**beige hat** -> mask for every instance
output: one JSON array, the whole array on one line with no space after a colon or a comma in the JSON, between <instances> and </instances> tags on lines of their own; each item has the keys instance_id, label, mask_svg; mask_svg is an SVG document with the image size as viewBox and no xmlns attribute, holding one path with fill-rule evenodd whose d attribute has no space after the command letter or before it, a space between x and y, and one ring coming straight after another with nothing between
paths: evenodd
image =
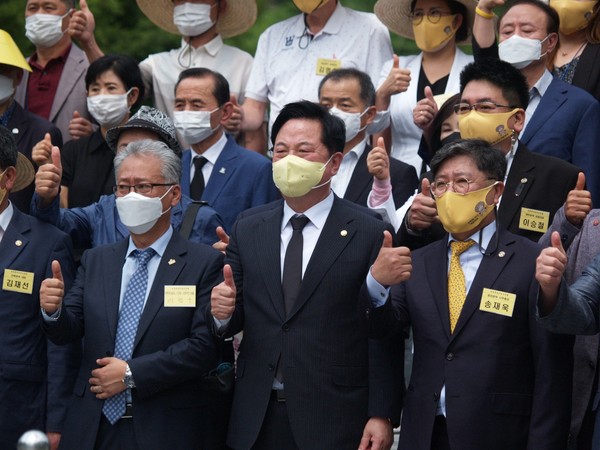
<instances>
[{"instance_id":1,"label":"beige hat","mask_svg":"<svg viewBox=\"0 0 600 450\"><path fill-rule=\"evenodd\" d=\"M412 0L378 0L374 8L374 12L381 22L391 31L403 37L414 40L414 36L412 24L410 17ZM477 4L477 0L452 0L465 5L467 12L467 17L462 20L466 20L469 26L469 37L474 22L475 10ZM464 44L469 43L469 39L457 43Z\"/></svg>"},{"instance_id":2,"label":"beige hat","mask_svg":"<svg viewBox=\"0 0 600 450\"><path fill-rule=\"evenodd\" d=\"M217 21L217 29L224 39L244 33L255 23L257 16L257 8L255 0L227 0L227 6L224 14L220 15ZM144 14L155 24L162 29L173 34L181 35L179 31L173 22L174 5L172 0L136 0L138 5Z\"/></svg>"},{"instance_id":3,"label":"beige hat","mask_svg":"<svg viewBox=\"0 0 600 450\"><path fill-rule=\"evenodd\" d=\"M17 162L16 167L17 177L11 190L11 192L16 192L21 190L30 185L33 181L35 177L35 170L32 163L25 155L18 151L17 158Z\"/></svg>"}]
</instances>

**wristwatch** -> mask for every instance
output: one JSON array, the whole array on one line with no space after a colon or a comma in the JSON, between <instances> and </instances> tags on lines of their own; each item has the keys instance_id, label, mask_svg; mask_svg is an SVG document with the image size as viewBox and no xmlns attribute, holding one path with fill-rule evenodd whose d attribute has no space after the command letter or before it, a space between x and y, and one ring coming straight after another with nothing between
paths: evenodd
<instances>
[{"instance_id":1,"label":"wristwatch","mask_svg":"<svg viewBox=\"0 0 600 450\"><path fill-rule=\"evenodd\" d=\"M126 388L130 389L135 388L135 382L130 368L128 364L127 363L126 367L124 379L122 381L126 387Z\"/></svg>"}]
</instances>

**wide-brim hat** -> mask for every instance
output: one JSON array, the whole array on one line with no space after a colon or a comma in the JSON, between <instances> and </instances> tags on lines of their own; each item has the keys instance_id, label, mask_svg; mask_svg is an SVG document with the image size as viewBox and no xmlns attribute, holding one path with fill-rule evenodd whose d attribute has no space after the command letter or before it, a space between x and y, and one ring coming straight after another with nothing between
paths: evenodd
<instances>
[{"instance_id":1,"label":"wide-brim hat","mask_svg":"<svg viewBox=\"0 0 600 450\"><path fill-rule=\"evenodd\" d=\"M220 14L217 21L217 29L223 38L227 38L239 35L247 31L255 23L257 16L257 8L255 0L227 0L227 6L224 14ZM156 25L167 32L178 35L181 34L173 22L174 5L172 0L136 0L139 7L146 16Z\"/></svg>"},{"instance_id":2,"label":"wide-brim hat","mask_svg":"<svg viewBox=\"0 0 600 450\"><path fill-rule=\"evenodd\" d=\"M403 37L414 40L413 25L410 17L412 0L378 0L374 8L374 12L381 22L391 31ZM447 0L457 2L462 4L466 7L467 15L463 20L468 24L469 31L469 35L467 39L457 43L462 44L466 44L470 43L470 36L475 16L475 9L477 5L477 1L473 0Z\"/></svg>"},{"instance_id":3,"label":"wide-brim hat","mask_svg":"<svg viewBox=\"0 0 600 450\"><path fill-rule=\"evenodd\" d=\"M172 120L165 113L155 108L143 105L124 125L109 129L106 134L106 141L109 146L116 154L118 139L122 131L129 129L144 129L149 130L157 134L161 140L167 144L180 158L182 155L182 150L176 136L176 132Z\"/></svg>"},{"instance_id":4,"label":"wide-brim hat","mask_svg":"<svg viewBox=\"0 0 600 450\"><path fill-rule=\"evenodd\" d=\"M0 64L4 64L21 68L30 72L33 71L9 33L4 30L0 29Z\"/></svg>"},{"instance_id":5,"label":"wide-brim hat","mask_svg":"<svg viewBox=\"0 0 600 450\"><path fill-rule=\"evenodd\" d=\"M17 162L16 167L17 177L11 190L11 192L17 192L25 188L30 185L33 181L35 177L35 170L33 165L29 159L23 154L17 151Z\"/></svg>"}]
</instances>

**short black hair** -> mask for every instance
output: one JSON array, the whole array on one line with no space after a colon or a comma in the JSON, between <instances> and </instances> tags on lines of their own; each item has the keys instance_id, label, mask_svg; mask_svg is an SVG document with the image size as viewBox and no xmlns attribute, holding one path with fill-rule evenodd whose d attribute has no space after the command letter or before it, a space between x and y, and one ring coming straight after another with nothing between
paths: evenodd
<instances>
[{"instance_id":1,"label":"short black hair","mask_svg":"<svg viewBox=\"0 0 600 450\"><path fill-rule=\"evenodd\" d=\"M375 97L376 91L370 76L366 73L357 69L351 68L343 68L341 69L337 69L330 72L322 79L319 85L318 91L319 99L321 96L321 91L324 84L328 81L335 81L335 82L343 80L356 80L360 87L360 91L359 95L364 104L368 107L375 105Z\"/></svg>"},{"instance_id":2,"label":"short black hair","mask_svg":"<svg viewBox=\"0 0 600 450\"><path fill-rule=\"evenodd\" d=\"M189 78L212 78L214 83L213 95L217 101L218 106L222 106L226 103L230 101L230 90L228 81L223 75L218 72L205 68L190 68L181 72L175 85L175 93L182 80Z\"/></svg>"},{"instance_id":3,"label":"short black hair","mask_svg":"<svg viewBox=\"0 0 600 450\"><path fill-rule=\"evenodd\" d=\"M299 101L301 102L289 103L283 107L273 124L271 132L271 139L274 146L275 144L277 135L284 124L291 120L298 119L304 119L317 121L321 124L322 132L321 140L328 150L331 155L337 152L343 152L345 145L345 126L343 121L329 113L327 109L321 105L308 101Z\"/></svg>"},{"instance_id":4,"label":"short black hair","mask_svg":"<svg viewBox=\"0 0 600 450\"><path fill-rule=\"evenodd\" d=\"M461 14L463 19L460 27L456 32L455 36L457 42L463 42L468 39L470 30L469 17L466 6L458 1L451 0L447 0L448 6L452 14ZM411 13L415 10L416 0L412 0L410 5L410 9Z\"/></svg>"},{"instance_id":5,"label":"short black hair","mask_svg":"<svg viewBox=\"0 0 600 450\"><path fill-rule=\"evenodd\" d=\"M516 106L523 109L527 108L529 101L529 92L527 82L525 77L521 72L509 63L500 60L496 58L485 58L468 64L463 69L460 75L460 93L462 94L466 85L472 81L486 81L501 89L503 95L511 106Z\"/></svg>"},{"instance_id":6,"label":"short black hair","mask_svg":"<svg viewBox=\"0 0 600 450\"><path fill-rule=\"evenodd\" d=\"M11 166L16 167L17 161L17 152L18 152L15 140L11 131L7 128L1 125L0 126L0 168L3 172L7 168Z\"/></svg>"},{"instance_id":7,"label":"short black hair","mask_svg":"<svg viewBox=\"0 0 600 450\"><path fill-rule=\"evenodd\" d=\"M134 108L138 106L142 103L144 97L145 91L144 85L138 64L131 56L112 54L103 56L92 62L88 68L85 78L86 90L89 90L90 85L96 81L101 75L110 70L121 80L127 91L133 87L137 87L139 91L138 99L132 107Z\"/></svg>"},{"instance_id":8,"label":"short black hair","mask_svg":"<svg viewBox=\"0 0 600 450\"><path fill-rule=\"evenodd\" d=\"M530 5L535 7L539 9L544 12L547 18L546 30L547 34L555 33L559 33L559 27L560 21L558 13L551 7L546 3L539 0L515 0L510 6L507 11L518 5ZM498 22L501 23L502 19Z\"/></svg>"},{"instance_id":9,"label":"short black hair","mask_svg":"<svg viewBox=\"0 0 600 450\"><path fill-rule=\"evenodd\" d=\"M507 165L506 157L501 151L493 147L485 141L477 139L472 139L468 140L460 140L446 144L433 156L430 165L434 179L436 176L442 163L453 157L460 156L468 156L474 161L478 169L491 178L500 181L504 181Z\"/></svg>"}]
</instances>

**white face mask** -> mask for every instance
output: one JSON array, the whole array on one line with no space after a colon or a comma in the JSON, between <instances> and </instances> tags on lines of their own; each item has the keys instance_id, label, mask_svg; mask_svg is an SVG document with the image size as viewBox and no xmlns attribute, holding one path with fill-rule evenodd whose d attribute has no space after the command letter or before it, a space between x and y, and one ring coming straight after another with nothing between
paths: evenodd
<instances>
[{"instance_id":1,"label":"white face mask","mask_svg":"<svg viewBox=\"0 0 600 450\"><path fill-rule=\"evenodd\" d=\"M46 48L51 47L57 43L62 37L64 33L62 30L62 20L70 13L70 9L65 15L61 16L50 14L42 14L40 13L27 17L25 27L26 31L25 36L37 47Z\"/></svg>"},{"instance_id":2,"label":"white face mask","mask_svg":"<svg viewBox=\"0 0 600 450\"><path fill-rule=\"evenodd\" d=\"M132 234L139 235L148 232L156 223L161 216L169 211L171 207L163 212L161 200L170 192L173 186L172 185L162 197L147 197L135 192L131 192L123 197L116 197L116 205L120 220Z\"/></svg>"},{"instance_id":3,"label":"white face mask","mask_svg":"<svg viewBox=\"0 0 600 450\"><path fill-rule=\"evenodd\" d=\"M130 109L127 99L128 96L131 91L131 89L124 94L109 94L90 96L87 97L87 103L88 111L101 126L105 128L111 128L120 125L125 119Z\"/></svg>"},{"instance_id":4,"label":"white face mask","mask_svg":"<svg viewBox=\"0 0 600 450\"><path fill-rule=\"evenodd\" d=\"M210 19L211 9L216 5L185 3L174 7L173 22L183 36L190 36L192 37L201 35L211 28L215 23Z\"/></svg>"},{"instance_id":5,"label":"white face mask","mask_svg":"<svg viewBox=\"0 0 600 450\"><path fill-rule=\"evenodd\" d=\"M173 121L176 129L189 144L195 144L203 141L213 134L217 130L219 126L213 129L210 124L211 114L220 108L216 108L211 111L174 111L174 116Z\"/></svg>"},{"instance_id":6,"label":"white face mask","mask_svg":"<svg viewBox=\"0 0 600 450\"><path fill-rule=\"evenodd\" d=\"M359 133L367 127L361 127L361 119L363 115L368 111L366 110L361 113L353 113L345 112L333 106L329 111L332 115L339 118L344 122L346 130L346 134L345 141L346 143L353 139Z\"/></svg>"},{"instance_id":7,"label":"white face mask","mask_svg":"<svg viewBox=\"0 0 600 450\"><path fill-rule=\"evenodd\" d=\"M501 60L509 63L518 69L524 68L531 64L532 62L537 61L547 53L541 54L542 43L550 36L548 36L542 40L525 38L515 34L499 44L499 57Z\"/></svg>"},{"instance_id":8,"label":"white face mask","mask_svg":"<svg viewBox=\"0 0 600 450\"><path fill-rule=\"evenodd\" d=\"M4 103L7 100L13 95L14 91L13 80L3 75L0 75L0 104Z\"/></svg>"}]
</instances>

